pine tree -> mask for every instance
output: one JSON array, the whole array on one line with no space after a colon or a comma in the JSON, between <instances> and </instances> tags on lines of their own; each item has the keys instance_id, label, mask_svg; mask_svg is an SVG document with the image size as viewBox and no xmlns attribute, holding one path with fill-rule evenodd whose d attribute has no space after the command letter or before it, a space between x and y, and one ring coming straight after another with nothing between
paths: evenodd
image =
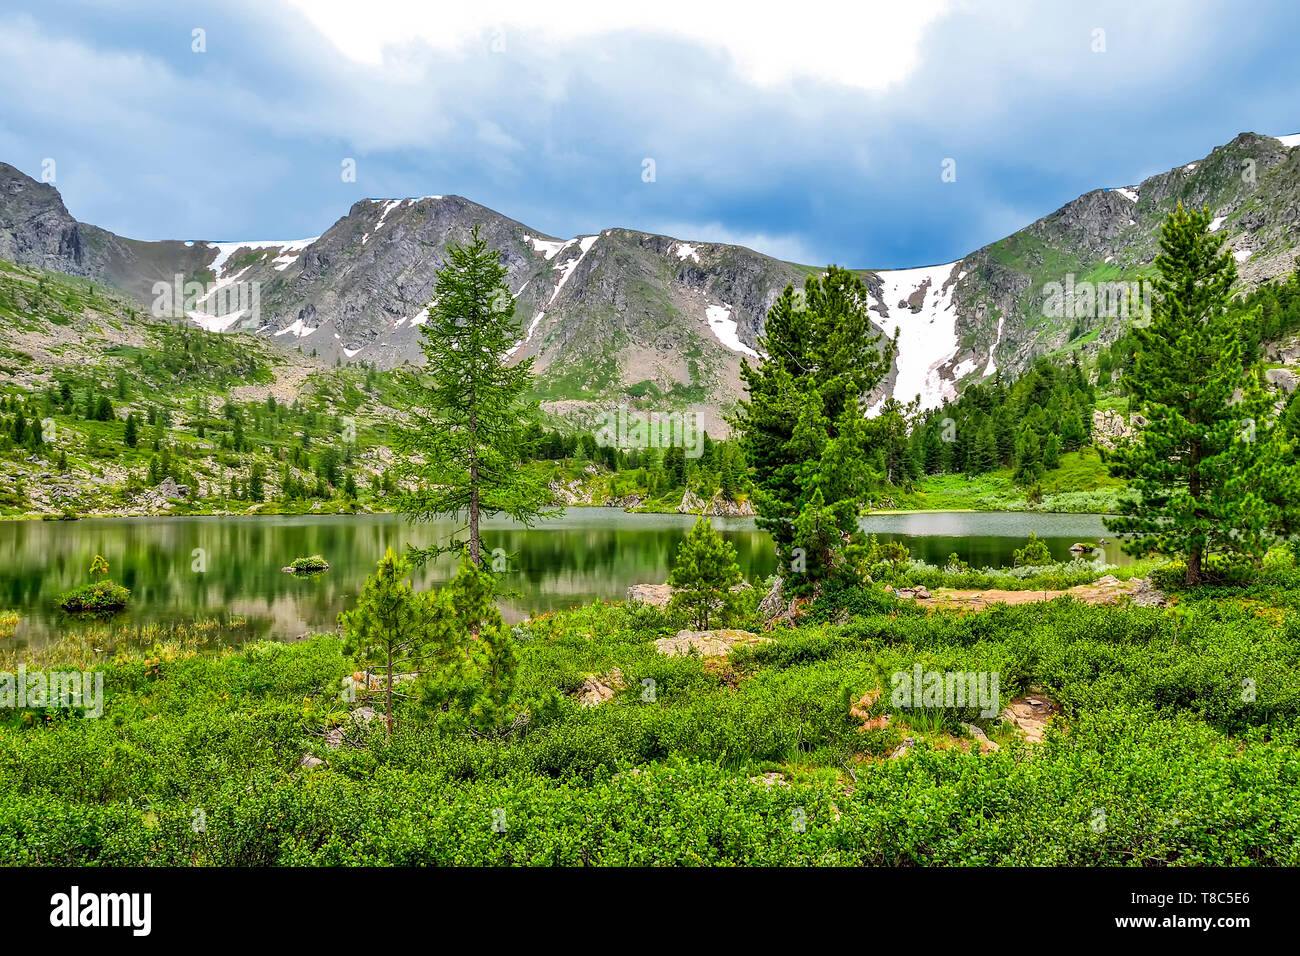
<instances>
[{"instance_id":1,"label":"pine tree","mask_svg":"<svg viewBox=\"0 0 1300 956\"><path fill-rule=\"evenodd\" d=\"M1014 477L1016 482L1022 484L1031 484L1041 478L1044 468L1042 441L1036 431L1026 424L1021 430L1016 442L1016 469Z\"/></svg>"},{"instance_id":2,"label":"pine tree","mask_svg":"<svg viewBox=\"0 0 1300 956\"><path fill-rule=\"evenodd\" d=\"M367 578L354 608L339 615L339 622L345 636L344 651L365 667L367 690L371 668L382 667L384 675L385 723L389 736L394 729L393 708L393 677L396 668L414 668L420 666L431 653L431 647L445 626L445 613L439 616L428 594L417 594L405 579L410 570L408 562L389 547L379 563L375 574Z\"/></svg>"},{"instance_id":3,"label":"pine tree","mask_svg":"<svg viewBox=\"0 0 1300 956\"><path fill-rule=\"evenodd\" d=\"M668 583L675 589L669 605L671 611L685 614L696 629L707 630L711 626L726 626L734 616L736 598L733 589L743 580L734 548L717 534L707 517L701 516L680 546Z\"/></svg>"},{"instance_id":4,"label":"pine tree","mask_svg":"<svg viewBox=\"0 0 1300 956\"><path fill-rule=\"evenodd\" d=\"M850 542L861 537L858 521L873 476L866 455L870 441L863 414L864 399L888 373L897 345L874 334L868 312L869 296L858 275L831 265L824 277L809 277L800 296L788 286L769 311L759 347L764 356L756 368L743 359L741 373L749 394L732 422L739 434L742 448L753 471L753 494L759 526L774 538L779 565L792 593L814 589L822 577L844 567L836 559ZM797 553L796 526L803 515L804 538L826 521L834 523L830 533L815 535L830 548L826 562L808 562L804 573L795 577L805 556ZM848 473L843 463L852 461L859 470Z\"/></svg>"},{"instance_id":5,"label":"pine tree","mask_svg":"<svg viewBox=\"0 0 1300 956\"><path fill-rule=\"evenodd\" d=\"M525 430L534 413L523 401L531 380L532 358L508 366L509 354L518 335L513 299L505 282L507 271L475 226L469 245L449 245L446 261L436 274L435 292L422 333L421 346L427 359L425 369L403 374L410 405L410 422L396 429L396 444L405 457L401 471L416 487L399 495L399 509L415 520L431 520L439 516L465 515L467 538L416 552L424 556L444 551L464 550L475 565L481 564L481 519L503 513L528 526L546 513L547 491L540 472L520 467Z\"/></svg>"},{"instance_id":6,"label":"pine tree","mask_svg":"<svg viewBox=\"0 0 1300 956\"><path fill-rule=\"evenodd\" d=\"M1015 550L1013 554L1013 566L1044 566L1052 563L1052 557L1046 543L1032 531L1024 548Z\"/></svg>"},{"instance_id":7,"label":"pine tree","mask_svg":"<svg viewBox=\"0 0 1300 956\"><path fill-rule=\"evenodd\" d=\"M265 474L265 466L260 463L256 463L251 466L247 490L248 497L251 501L260 502L264 500L265 494L264 480Z\"/></svg>"},{"instance_id":8,"label":"pine tree","mask_svg":"<svg viewBox=\"0 0 1300 956\"><path fill-rule=\"evenodd\" d=\"M1136 554L1155 552L1184 558L1188 586L1207 580L1207 558L1216 553L1237 553L1259 558L1286 521L1287 505L1266 497L1267 489L1295 487L1295 469L1281 428L1276 427L1270 399L1247 364L1242 334L1243 318L1230 304L1237 273L1234 258L1223 246L1224 236L1209 233L1210 212L1185 211L1180 203L1162 227L1150 325L1132 328L1137 353L1124 379L1147 421L1134 441L1121 445L1112 459L1112 472L1129 479L1134 495L1121 501L1121 517L1107 520L1107 529L1127 537L1125 548Z\"/></svg>"},{"instance_id":9,"label":"pine tree","mask_svg":"<svg viewBox=\"0 0 1300 956\"><path fill-rule=\"evenodd\" d=\"M421 704L439 715L442 722L483 732L501 728L510 715L516 689L518 665L517 652L512 634L495 602L495 583L491 573L474 564L465 554L455 579L433 599L438 622L429 666L419 685Z\"/></svg>"},{"instance_id":10,"label":"pine tree","mask_svg":"<svg viewBox=\"0 0 1300 956\"><path fill-rule=\"evenodd\" d=\"M1054 470L1060 467L1061 441L1056 432L1052 432L1048 436L1043 446L1043 465L1046 470Z\"/></svg>"},{"instance_id":11,"label":"pine tree","mask_svg":"<svg viewBox=\"0 0 1300 956\"><path fill-rule=\"evenodd\" d=\"M134 448L138 442L138 435L136 419L134 413L130 413L126 420L124 431L124 443L127 447Z\"/></svg>"}]
</instances>

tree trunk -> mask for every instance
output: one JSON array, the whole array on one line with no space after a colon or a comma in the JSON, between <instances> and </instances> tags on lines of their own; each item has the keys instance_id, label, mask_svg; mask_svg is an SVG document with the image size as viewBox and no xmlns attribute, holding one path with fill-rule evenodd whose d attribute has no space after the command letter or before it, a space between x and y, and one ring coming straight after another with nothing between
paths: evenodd
<instances>
[{"instance_id":1,"label":"tree trunk","mask_svg":"<svg viewBox=\"0 0 1300 956\"><path fill-rule=\"evenodd\" d=\"M477 417L473 396L471 396L469 415L470 500L468 521L469 539L469 558L476 566L480 566L479 493L477 450Z\"/></svg>"},{"instance_id":2,"label":"tree trunk","mask_svg":"<svg viewBox=\"0 0 1300 956\"><path fill-rule=\"evenodd\" d=\"M391 646L387 653L386 678L386 720L387 734L390 738L393 730L392 703L393 671L392 656Z\"/></svg>"},{"instance_id":3,"label":"tree trunk","mask_svg":"<svg viewBox=\"0 0 1300 956\"><path fill-rule=\"evenodd\" d=\"M1189 494L1193 501L1193 519L1200 519L1202 510L1200 504L1201 486L1199 468L1202 456L1199 440L1193 439L1190 454ZM1201 583L1202 571L1203 545L1198 538L1193 540L1188 552L1186 575L1186 584L1191 587ZM1196 417L1194 413L1188 417L1190 422L1196 425ZM1199 535L1199 525L1193 529L1193 533Z\"/></svg>"}]
</instances>

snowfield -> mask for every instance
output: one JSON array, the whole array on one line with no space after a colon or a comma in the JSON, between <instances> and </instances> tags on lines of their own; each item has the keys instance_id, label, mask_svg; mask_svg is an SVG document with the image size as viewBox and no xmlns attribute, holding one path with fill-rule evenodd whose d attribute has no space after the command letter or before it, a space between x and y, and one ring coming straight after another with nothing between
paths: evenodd
<instances>
[{"instance_id":1,"label":"snowfield","mask_svg":"<svg viewBox=\"0 0 1300 956\"><path fill-rule=\"evenodd\" d=\"M947 398L956 398L953 376L946 378L941 373L957 354L959 347L956 325L957 314L951 297L957 281L948 286L958 262L944 265L876 272L883 283L883 293L879 301L882 310L872 309L876 323L891 337L898 335L897 375L892 397L907 403L919 395L922 409L937 407ZM926 290L919 312L913 313L908 306L898 304L909 299L925 285ZM967 374L974 369L974 363L962 363Z\"/></svg>"},{"instance_id":2,"label":"snowfield","mask_svg":"<svg viewBox=\"0 0 1300 956\"><path fill-rule=\"evenodd\" d=\"M715 305L706 307L706 320L713 334L722 345L732 351L742 353L751 357L758 358L758 353L739 339L737 322L731 318L731 308L724 305Z\"/></svg>"},{"instance_id":3,"label":"snowfield","mask_svg":"<svg viewBox=\"0 0 1300 956\"><path fill-rule=\"evenodd\" d=\"M218 255L209 266L219 281L222 277L225 263L238 249L280 249L282 254L274 261L278 263L284 259L294 260L305 249L321 237L317 236L311 238L295 240L261 240L206 243L218 250Z\"/></svg>"},{"instance_id":4,"label":"snowfield","mask_svg":"<svg viewBox=\"0 0 1300 956\"><path fill-rule=\"evenodd\" d=\"M547 309L552 304L584 258L598 240L599 234L566 240L552 242L525 236L525 240L532 244L535 251L541 252L549 262L574 243L578 244L578 255L553 267L560 275L546 304ZM524 337L506 352L506 358L512 357L531 341L537 328L546 315L545 309L537 312L529 324Z\"/></svg>"},{"instance_id":5,"label":"snowfield","mask_svg":"<svg viewBox=\"0 0 1300 956\"><path fill-rule=\"evenodd\" d=\"M278 337L287 334L292 334L299 339L310 335L317 331L317 328L308 327L303 323L302 319L296 319L292 324L281 330L273 334Z\"/></svg>"},{"instance_id":6,"label":"snowfield","mask_svg":"<svg viewBox=\"0 0 1300 956\"><path fill-rule=\"evenodd\" d=\"M982 374L984 378L996 374L997 368L995 361L995 352L997 347L1000 343L1002 337L1004 324L1004 316L999 316L996 338L994 344L990 349L988 363Z\"/></svg>"},{"instance_id":7,"label":"snowfield","mask_svg":"<svg viewBox=\"0 0 1300 956\"><path fill-rule=\"evenodd\" d=\"M546 260L550 260L568 244L565 240L544 240L533 236L525 235L523 238L535 251L543 255Z\"/></svg>"}]
</instances>

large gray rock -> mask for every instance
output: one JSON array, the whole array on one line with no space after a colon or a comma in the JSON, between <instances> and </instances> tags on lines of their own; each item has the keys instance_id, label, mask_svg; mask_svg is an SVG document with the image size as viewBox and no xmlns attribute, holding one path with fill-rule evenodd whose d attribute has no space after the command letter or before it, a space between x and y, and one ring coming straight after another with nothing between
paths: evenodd
<instances>
[{"instance_id":1,"label":"large gray rock","mask_svg":"<svg viewBox=\"0 0 1300 956\"><path fill-rule=\"evenodd\" d=\"M1270 383L1288 393L1292 393L1300 382L1300 377L1295 370L1288 368L1274 368L1266 371L1265 376Z\"/></svg>"},{"instance_id":2,"label":"large gray rock","mask_svg":"<svg viewBox=\"0 0 1300 956\"><path fill-rule=\"evenodd\" d=\"M626 597L627 603L644 603L661 608L666 608L673 594L673 588L667 584L638 584L630 586L627 590Z\"/></svg>"},{"instance_id":3,"label":"large gray rock","mask_svg":"<svg viewBox=\"0 0 1300 956\"><path fill-rule=\"evenodd\" d=\"M668 656L679 656L694 653L702 657L726 656L736 646L749 646L770 641L772 639L737 629L718 629L701 631L682 630L673 637L662 638L655 641L656 650Z\"/></svg>"}]
</instances>

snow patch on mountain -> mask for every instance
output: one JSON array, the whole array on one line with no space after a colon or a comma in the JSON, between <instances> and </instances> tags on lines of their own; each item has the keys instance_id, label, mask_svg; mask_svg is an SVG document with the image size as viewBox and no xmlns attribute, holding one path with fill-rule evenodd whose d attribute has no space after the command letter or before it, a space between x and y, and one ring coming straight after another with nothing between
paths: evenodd
<instances>
[{"instance_id":1,"label":"snow patch on mountain","mask_svg":"<svg viewBox=\"0 0 1300 956\"><path fill-rule=\"evenodd\" d=\"M1118 188L1114 191L1135 203L1137 203L1139 199L1139 194L1136 188L1132 187L1126 187L1122 188Z\"/></svg>"},{"instance_id":2,"label":"snow patch on mountain","mask_svg":"<svg viewBox=\"0 0 1300 956\"><path fill-rule=\"evenodd\" d=\"M551 305L578 266L597 240L599 236L588 236L569 240L564 244L564 248L575 242L579 243L580 255L554 267L561 275L547 304Z\"/></svg>"},{"instance_id":3,"label":"snow patch on mountain","mask_svg":"<svg viewBox=\"0 0 1300 956\"><path fill-rule=\"evenodd\" d=\"M690 244L679 242L674 246L673 251L679 260L685 261L688 257L698 264L700 260L696 247Z\"/></svg>"},{"instance_id":4,"label":"snow patch on mountain","mask_svg":"<svg viewBox=\"0 0 1300 956\"><path fill-rule=\"evenodd\" d=\"M295 320L292 324L281 330L273 334L277 337L287 334L291 334L298 338L302 338L310 335L317 331L318 327L307 327L301 318L300 318Z\"/></svg>"},{"instance_id":5,"label":"snow patch on mountain","mask_svg":"<svg viewBox=\"0 0 1300 956\"><path fill-rule=\"evenodd\" d=\"M1296 133L1277 137L1275 138L1287 148L1294 148L1300 145L1300 133Z\"/></svg>"},{"instance_id":6,"label":"snow patch on mountain","mask_svg":"<svg viewBox=\"0 0 1300 956\"><path fill-rule=\"evenodd\" d=\"M539 324L545 316L545 311L539 311L531 321L527 329L524 337L506 352L506 358L512 357L531 340L536 329Z\"/></svg>"},{"instance_id":7,"label":"snow patch on mountain","mask_svg":"<svg viewBox=\"0 0 1300 956\"><path fill-rule=\"evenodd\" d=\"M897 372L893 395L898 401L907 402L919 395L922 409L937 407L947 398L956 398L954 379L951 374L945 378L942 373L958 352L959 344L956 328L957 313L953 301L954 281L950 283L959 262L901 270L883 270L876 273L883 285L877 322L889 337L898 336ZM923 289L924 294L915 313L909 305Z\"/></svg>"},{"instance_id":8,"label":"snow patch on mountain","mask_svg":"<svg viewBox=\"0 0 1300 956\"><path fill-rule=\"evenodd\" d=\"M220 316L212 316L199 311L191 311L186 314L200 327L210 332L218 333L227 331L244 315L246 310L237 310L239 311Z\"/></svg>"},{"instance_id":9,"label":"snow patch on mountain","mask_svg":"<svg viewBox=\"0 0 1300 956\"><path fill-rule=\"evenodd\" d=\"M569 243L563 240L544 240L537 237L526 235L522 238L537 252L543 255L548 262Z\"/></svg>"},{"instance_id":10,"label":"snow patch on mountain","mask_svg":"<svg viewBox=\"0 0 1300 956\"><path fill-rule=\"evenodd\" d=\"M1216 232L1223 226L1226 217L1220 216L1213 219L1209 226L1208 231L1212 233Z\"/></svg>"},{"instance_id":11,"label":"snow patch on mountain","mask_svg":"<svg viewBox=\"0 0 1300 956\"><path fill-rule=\"evenodd\" d=\"M218 255L209 266L219 281L222 277L224 267L230 256L241 249L279 249L282 256L274 261L278 262L291 253L295 259L305 249L321 237L317 236L311 238L295 240L273 240L229 241L206 243L218 250Z\"/></svg>"},{"instance_id":12,"label":"snow patch on mountain","mask_svg":"<svg viewBox=\"0 0 1300 956\"><path fill-rule=\"evenodd\" d=\"M1004 316L999 316L997 331L995 341L990 349L988 362L982 374L985 378L996 373L997 369L995 362L995 351L1002 338L1004 323Z\"/></svg>"},{"instance_id":13,"label":"snow patch on mountain","mask_svg":"<svg viewBox=\"0 0 1300 956\"><path fill-rule=\"evenodd\" d=\"M706 308L706 321L717 340L725 347L734 352L739 352L757 358L759 353L742 343L738 335L738 324L731 316L731 308L724 305L711 305Z\"/></svg>"}]
</instances>

